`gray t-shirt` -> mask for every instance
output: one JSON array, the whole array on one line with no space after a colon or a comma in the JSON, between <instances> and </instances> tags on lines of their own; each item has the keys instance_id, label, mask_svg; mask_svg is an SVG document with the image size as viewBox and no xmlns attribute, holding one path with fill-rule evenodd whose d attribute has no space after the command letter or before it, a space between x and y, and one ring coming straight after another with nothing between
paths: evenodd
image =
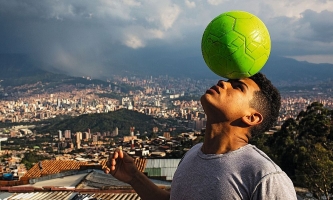
<instances>
[{"instance_id":1,"label":"gray t-shirt","mask_svg":"<svg viewBox=\"0 0 333 200\"><path fill-rule=\"evenodd\" d=\"M205 154L201 152L202 143L193 146L191 150L187 152L185 156L179 165L174 175L171 187L171 200L196 200L221 199L225 200L238 199L258 200L265 199L277 199L290 200L297 199L295 190L292 182L286 174L263 152L254 146L249 144L239 149L223 154Z\"/></svg>"}]
</instances>

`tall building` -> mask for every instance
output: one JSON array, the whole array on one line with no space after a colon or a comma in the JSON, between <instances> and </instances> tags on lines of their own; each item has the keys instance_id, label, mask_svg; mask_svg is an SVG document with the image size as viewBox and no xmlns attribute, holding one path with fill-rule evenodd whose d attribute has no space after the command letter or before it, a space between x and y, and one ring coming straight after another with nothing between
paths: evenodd
<instances>
[{"instance_id":1,"label":"tall building","mask_svg":"<svg viewBox=\"0 0 333 200\"><path fill-rule=\"evenodd\" d=\"M84 136L83 139L87 140L91 138L91 134L88 132L84 132Z\"/></svg>"},{"instance_id":2,"label":"tall building","mask_svg":"<svg viewBox=\"0 0 333 200\"><path fill-rule=\"evenodd\" d=\"M62 131L60 130L58 130L58 135L60 141L62 138Z\"/></svg>"},{"instance_id":3,"label":"tall building","mask_svg":"<svg viewBox=\"0 0 333 200\"><path fill-rule=\"evenodd\" d=\"M195 121L189 120L188 123L188 128L193 129L195 129Z\"/></svg>"},{"instance_id":4,"label":"tall building","mask_svg":"<svg viewBox=\"0 0 333 200\"><path fill-rule=\"evenodd\" d=\"M113 131L111 136L113 137L118 136L118 127L116 127L114 131Z\"/></svg>"},{"instance_id":5,"label":"tall building","mask_svg":"<svg viewBox=\"0 0 333 200\"><path fill-rule=\"evenodd\" d=\"M135 127L130 127L130 136L132 137L131 142L131 149L134 149L134 140L133 136L134 138L134 133Z\"/></svg>"},{"instance_id":6,"label":"tall building","mask_svg":"<svg viewBox=\"0 0 333 200\"><path fill-rule=\"evenodd\" d=\"M93 135L93 141L94 143L98 142L98 136L97 135Z\"/></svg>"},{"instance_id":7,"label":"tall building","mask_svg":"<svg viewBox=\"0 0 333 200\"><path fill-rule=\"evenodd\" d=\"M205 119L198 119L194 120L195 122L195 130L200 130L205 127Z\"/></svg>"},{"instance_id":8,"label":"tall building","mask_svg":"<svg viewBox=\"0 0 333 200\"><path fill-rule=\"evenodd\" d=\"M130 127L130 136L134 136L134 133L135 127Z\"/></svg>"},{"instance_id":9,"label":"tall building","mask_svg":"<svg viewBox=\"0 0 333 200\"><path fill-rule=\"evenodd\" d=\"M83 132L76 132L76 141L77 149L80 149L81 147L82 133Z\"/></svg>"},{"instance_id":10,"label":"tall building","mask_svg":"<svg viewBox=\"0 0 333 200\"><path fill-rule=\"evenodd\" d=\"M77 143L81 142L82 138L82 132L76 132L76 141Z\"/></svg>"},{"instance_id":11,"label":"tall building","mask_svg":"<svg viewBox=\"0 0 333 200\"><path fill-rule=\"evenodd\" d=\"M171 135L170 137L170 132L165 132L163 133L163 137L167 138L165 139L170 139Z\"/></svg>"},{"instance_id":12,"label":"tall building","mask_svg":"<svg viewBox=\"0 0 333 200\"><path fill-rule=\"evenodd\" d=\"M71 139L71 131L69 130L65 130L64 133L65 138L67 139Z\"/></svg>"},{"instance_id":13,"label":"tall building","mask_svg":"<svg viewBox=\"0 0 333 200\"><path fill-rule=\"evenodd\" d=\"M188 113L186 116L187 121L188 120L192 120L193 116L192 118L192 113Z\"/></svg>"},{"instance_id":14,"label":"tall building","mask_svg":"<svg viewBox=\"0 0 333 200\"><path fill-rule=\"evenodd\" d=\"M61 102L59 98L57 98L57 107L60 107L61 106Z\"/></svg>"}]
</instances>

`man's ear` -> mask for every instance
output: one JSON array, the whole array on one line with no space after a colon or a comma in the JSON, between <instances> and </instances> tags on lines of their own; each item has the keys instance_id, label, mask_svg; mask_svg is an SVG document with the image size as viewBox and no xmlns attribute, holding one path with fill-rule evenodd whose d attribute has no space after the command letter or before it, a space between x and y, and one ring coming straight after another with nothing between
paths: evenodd
<instances>
[{"instance_id":1,"label":"man's ear","mask_svg":"<svg viewBox=\"0 0 333 200\"><path fill-rule=\"evenodd\" d=\"M250 126L254 126L260 124L263 120L263 116L258 112L253 112L255 113L250 113L252 114L248 115L242 117L242 121L246 124Z\"/></svg>"}]
</instances>

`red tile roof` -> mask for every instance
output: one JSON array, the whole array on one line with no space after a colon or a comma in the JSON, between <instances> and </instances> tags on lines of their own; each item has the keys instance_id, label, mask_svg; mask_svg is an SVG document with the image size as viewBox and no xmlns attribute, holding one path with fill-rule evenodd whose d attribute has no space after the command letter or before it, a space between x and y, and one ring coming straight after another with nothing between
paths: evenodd
<instances>
[{"instance_id":1,"label":"red tile roof","mask_svg":"<svg viewBox=\"0 0 333 200\"><path fill-rule=\"evenodd\" d=\"M73 170L80 170L80 168L86 166L84 167L89 166L88 162L84 162L69 160L45 160L38 163L37 163L21 177L21 180L27 180L53 174L55 174L66 171ZM139 170L139 171L143 172L145 169L147 163L147 159L145 158L135 158L134 161ZM103 170L107 168L107 159L104 159L99 161L99 165ZM93 165L91 166L95 166L97 165Z\"/></svg>"},{"instance_id":2,"label":"red tile roof","mask_svg":"<svg viewBox=\"0 0 333 200\"><path fill-rule=\"evenodd\" d=\"M45 160L38 163L37 163L20 178L23 180L41 177L47 175L59 173L64 171L73 170L79 170L81 165L87 165L87 162L81 162L69 160Z\"/></svg>"}]
</instances>

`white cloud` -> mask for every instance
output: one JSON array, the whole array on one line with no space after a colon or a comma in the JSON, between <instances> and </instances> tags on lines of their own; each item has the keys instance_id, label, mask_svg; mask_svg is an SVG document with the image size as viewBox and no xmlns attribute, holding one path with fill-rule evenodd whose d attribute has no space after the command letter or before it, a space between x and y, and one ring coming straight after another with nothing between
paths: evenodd
<instances>
[{"instance_id":1,"label":"white cloud","mask_svg":"<svg viewBox=\"0 0 333 200\"><path fill-rule=\"evenodd\" d=\"M196 7L196 3L194 1L186 0L185 1L185 3L188 8L195 8Z\"/></svg>"},{"instance_id":2,"label":"white cloud","mask_svg":"<svg viewBox=\"0 0 333 200\"><path fill-rule=\"evenodd\" d=\"M160 15L160 20L164 29L166 30L171 29L174 23L177 19L181 11L179 7L175 4L173 4L163 9Z\"/></svg>"},{"instance_id":3,"label":"white cloud","mask_svg":"<svg viewBox=\"0 0 333 200\"><path fill-rule=\"evenodd\" d=\"M144 19L148 22L154 22L156 20L152 17L149 16Z\"/></svg>"},{"instance_id":4,"label":"white cloud","mask_svg":"<svg viewBox=\"0 0 333 200\"><path fill-rule=\"evenodd\" d=\"M131 6L140 6L141 4L142 3L134 0L121 0L125 3L124 4Z\"/></svg>"},{"instance_id":5,"label":"white cloud","mask_svg":"<svg viewBox=\"0 0 333 200\"><path fill-rule=\"evenodd\" d=\"M220 4L223 3L224 0L207 0L208 3L212 5L216 5L215 6Z\"/></svg>"},{"instance_id":6,"label":"white cloud","mask_svg":"<svg viewBox=\"0 0 333 200\"><path fill-rule=\"evenodd\" d=\"M162 31L157 29L151 29L146 32L148 32L148 36L152 38L154 38L163 39L165 35L166 34Z\"/></svg>"},{"instance_id":7,"label":"white cloud","mask_svg":"<svg viewBox=\"0 0 333 200\"><path fill-rule=\"evenodd\" d=\"M145 46L144 42L138 37L134 35L128 35L126 36L125 45L131 48L136 49L141 48Z\"/></svg>"},{"instance_id":8,"label":"white cloud","mask_svg":"<svg viewBox=\"0 0 333 200\"><path fill-rule=\"evenodd\" d=\"M128 27L123 29L121 35L123 35L122 39L123 41L122 43L128 47L132 48L133 49L137 49L146 47L149 43L149 41L159 39L157 40L162 40L165 36L165 32L161 30L152 28L153 29L148 29L142 26L135 25L135 26Z\"/></svg>"},{"instance_id":9,"label":"white cloud","mask_svg":"<svg viewBox=\"0 0 333 200\"><path fill-rule=\"evenodd\" d=\"M107 0L100 0L98 4L97 2L92 9L93 9L97 12L95 13L102 18L117 18L127 20L133 19L132 18L130 14L131 8L131 6L129 6L125 3L121 2L118 0L111 1Z\"/></svg>"},{"instance_id":10,"label":"white cloud","mask_svg":"<svg viewBox=\"0 0 333 200\"><path fill-rule=\"evenodd\" d=\"M316 12L322 12L320 11L326 10L333 11L333 1L329 0L328 1L310 0L284 0L276 1L270 0L272 1L265 1L261 2L271 6L272 10L271 14L270 12L271 17L284 16L292 18L302 18L301 13L308 9L310 9Z\"/></svg>"}]
</instances>

